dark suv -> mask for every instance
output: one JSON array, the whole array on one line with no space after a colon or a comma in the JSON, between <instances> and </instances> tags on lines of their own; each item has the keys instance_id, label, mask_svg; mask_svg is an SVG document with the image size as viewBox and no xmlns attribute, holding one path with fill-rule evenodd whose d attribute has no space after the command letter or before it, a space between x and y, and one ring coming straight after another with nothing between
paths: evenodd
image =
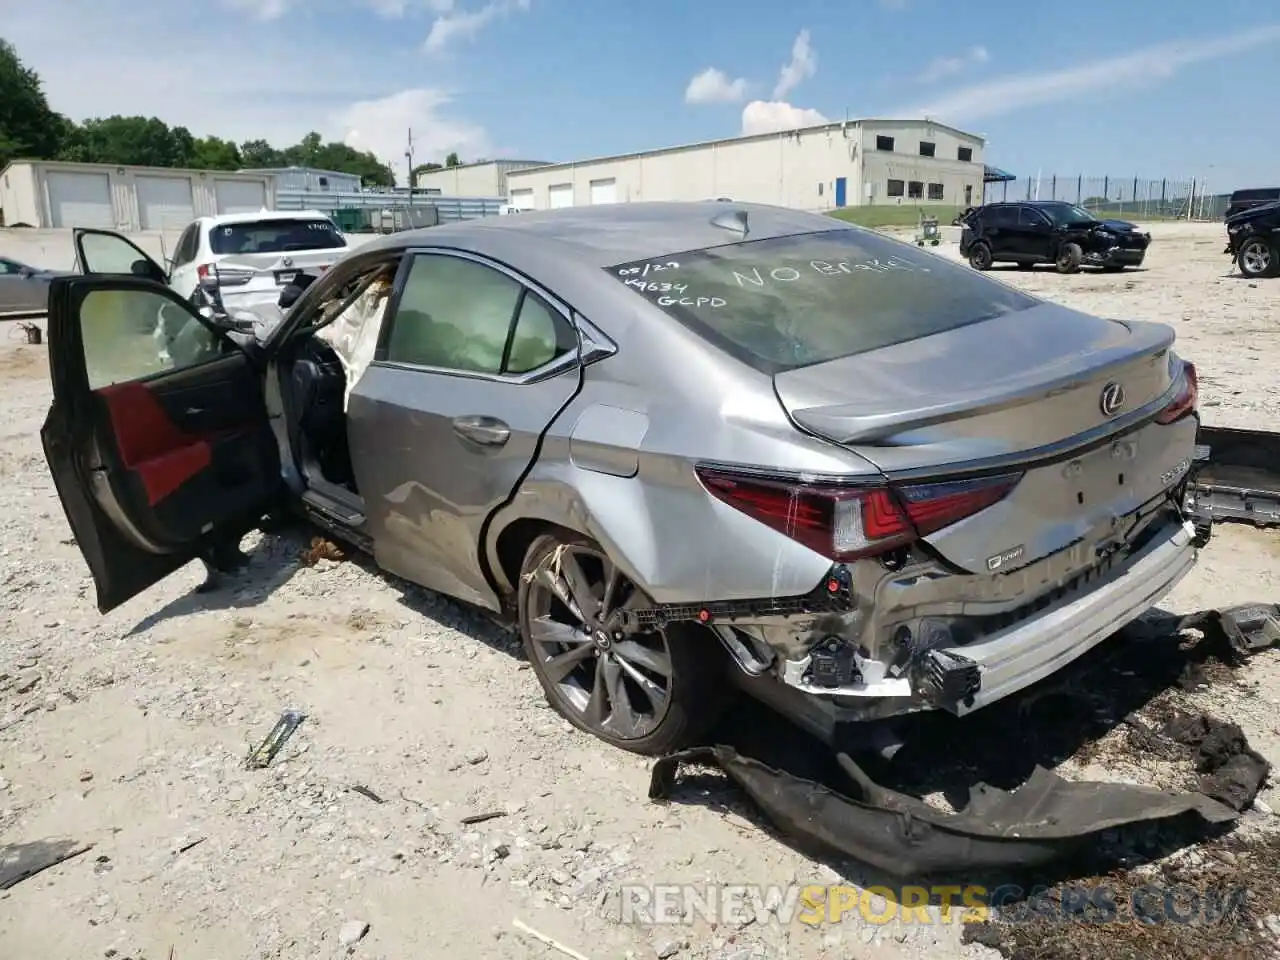
<instances>
[{"instance_id":1,"label":"dark suv","mask_svg":"<svg viewBox=\"0 0 1280 960\"><path fill-rule=\"evenodd\" d=\"M1040 263L1053 263L1060 273L1074 273L1084 266L1096 266L1108 271L1141 266L1152 237L1127 221L1098 219L1081 207L1061 201L996 202L968 210L957 221L962 228L960 252L976 270L987 270L993 263L1011 262L1026 270Z\"/></svg>"},{"instance_id":2,"label":"dark suv","mask_svg":"<svg viewBox=\"0 0 1280 960\"><path fill-rule=\"evenodd\" d=\"M1245 210L1261 205L1280 201L1280 186L1271 188L1255 188L1236 190L1230 196L1227 209L1224 215L1224 221Z\"/></svg>"},{"instance_id":3,"label":"dark suv","mask_svg":"<svg viewBox=\"0 0 1280 960\"><path fill-rule=\"evenodd\" d=\"M1249 207L1228 217L1226 221L1228 244L1225 252L1234 258L1242 275L1251 279L1280 276L1280 200Z\"/></svg>"}]
</instances>

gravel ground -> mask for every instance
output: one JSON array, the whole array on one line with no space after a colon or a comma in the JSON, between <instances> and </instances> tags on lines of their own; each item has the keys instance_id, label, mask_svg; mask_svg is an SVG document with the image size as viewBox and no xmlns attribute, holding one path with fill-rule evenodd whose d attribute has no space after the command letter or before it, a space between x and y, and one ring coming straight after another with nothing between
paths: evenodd
<instances>
[{"instance_id":1,"label":"gravel ground","mask_svg":"<svg viewBox=\"0 0 1280 960\"><path fill-rule=\"evenodd\" d=\"M96 844L91 851L0 894L0 955L22 958L254 958L553 957L561 954L513 926L514 918L589 957L821 958L994 957L993 949L963 942L957 925L872 925L856 917L820 928L761 920L714 929L701 922L653 931L620 921L620 883L832 883L839 874L794 852L741 814L697 803L659 806L645 800L650 764L576 732L548 709L510 634L452 603L348 562L306 557L307 534L255 535L245 542L253 565L219 593L193 594L202 574L195 565L103 618L94 610L92 587L46 472L37 434L50 398L44 347L20 346L15 337L0 343L0 575L4 629L0 650L0 845L65 835ZM1253 283L1230 275L1219 225L1158 225L1148 268L1117 275L998 271L999 278L1065 304L1105 315L1171 322L1178 330L1181 352L1200 366L1205 420L1215 424L1280 428L1280 366L1266 361L1280 335L1280 281ZM1280 535L1230 525L1219 530L1192 574L1162 606L1175 611L1280 597ZM1265 653L1249 668L1249 682L1214 683L1183 698L1240 725L1271 763L1280 762L1280 654ZM269 769L248 772L242 761L284 708L302 709L308 718ZM1093 758L1068 765L1095 775L1145 778L1143 764ZM1249 812L1245 829L1269 832L1266 812ZM471 826L460 820L481 812L500 815ZM1263 802L1280 810L1280 797L1264 791Z\"/></svg>"}]
</instances>

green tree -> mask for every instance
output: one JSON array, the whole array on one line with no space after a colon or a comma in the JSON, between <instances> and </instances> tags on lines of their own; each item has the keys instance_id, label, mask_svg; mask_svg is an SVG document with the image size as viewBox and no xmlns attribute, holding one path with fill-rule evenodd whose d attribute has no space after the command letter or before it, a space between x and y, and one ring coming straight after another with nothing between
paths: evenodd
<instances>
[{"instance_id":1,"label":"green tree","mask_svg":"<svg viewBox=\"0 0 1280 960\"><path fill-rule=\"evenodd\" d=\"M241 150L232 142L212 136L194 140L192 155L189 165L194 168L201 169L235 171L247 165L242 160Z\"/></svg>"},{"instance_id":2,"label":"green tree","mask_svg":"<svg viewBox=\"0 0 1280 960\"><path fill-rule=\"evenodd\" d=\"M264 140L244 141L240 146L239 153L244 165L249 168L272 168L286 165L281 152Z\"/></svg>"},{"instance_id":3,"label":"green tree","mask_svg":"<svg viewBox=\"0 0 1280 960\"><path fill-rule=\"evenodd\" d=\"M461 165L458 154L456 152L452 152L447 155L445 162L445 167L455 167Z\"/></svg>"},{"instance_id":4,"label":"green tree","mask_svg":"<svg viewBox=\"0 0 1280 960\"><path fill-rule=\"evenodd\" d=\"M11 44L0 38L0 167L18 157L45 159L55 156L68 127L67 121L49 107L39 75L24 65Z\"/></svg>"}]
</instances>

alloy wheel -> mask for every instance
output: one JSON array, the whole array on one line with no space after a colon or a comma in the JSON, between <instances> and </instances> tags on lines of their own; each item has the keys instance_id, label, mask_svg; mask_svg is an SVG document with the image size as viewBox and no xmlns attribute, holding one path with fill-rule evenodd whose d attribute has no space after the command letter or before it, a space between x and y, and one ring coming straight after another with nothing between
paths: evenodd
<instances>
[{"instance_id":1,"label":"alloy wheel","mask_svg":"<svg viewBox=\"0 0 1280 960\"><path fill-rule=\"evenodd\" d=\"M631 611L645 605L645 598L602 551L581 544L560 544L535 567L526 595L529 639L538 661L536 666L562 707L574 713L587 728L620 740L636 740L651 734L662 722L670 704L673 669L667 638L661 630L645 631L635 628Z\"/></svg>"},{"instance_id":2,"label":"alloy wheel","mask_svg":"<svg viewBox=\"0 0 1280 960\"><path fill-rule=\"evenodd\" d=\"M1241 265L1245 272L1252 276L1258 276L1264 274L1270 269L1272 261L1272 251L1270 245L1258 239L1250 239L1244 246L1240 253Z\"/></svg>"}]
</instances>

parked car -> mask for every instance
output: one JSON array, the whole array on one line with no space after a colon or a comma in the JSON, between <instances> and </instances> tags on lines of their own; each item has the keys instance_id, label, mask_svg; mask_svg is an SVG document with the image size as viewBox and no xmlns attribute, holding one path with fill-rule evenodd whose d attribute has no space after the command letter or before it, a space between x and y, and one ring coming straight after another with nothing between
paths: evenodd
<instances>
[{"instance_id":1,"label":"parked car","mask_svg":"<svg viewBox=\"0 0 1280 960\"><path fill-rule=\"evenodd\" d=\"M1061 273L1075 273L1083 266L1101 267L1104 271L1117 271L1143 264L1152 237L1134 224L1124 221L1098 218L1082 207L1061 201L994 202L972 209L960 218L961 231L960 252L976 270L986 270L996 263L1014 263L1025 270L1042 263L1053 263Z\"/></svg>"},{"instance_id":2,"label":"parked car","mask_svg":"<svg viewBox=\"0 0 1280 960\"><path fill-rule=\"evenodd\" d=\"M6 257L0 257L0 316L24 316L43 313L47 308L48 286L51 278L66 272L37 268Z\"/></svg>"},{"instance_id":3,"label":"parked car","mask_svg":"<svg viewBox=\"0 0 1280 960\"><path fill-rule=\"evenodd\" d=\"M48 325L55 398L42 432L48 463L105 612L288 504L400 577L510 618L549 702L578 727L632 752L661 753L693 740L714 720L735 683L829 740L839 725L935 709L962 715L999 700L1069 663L1155 603L1192 567L1196 552L1181 501L1198 429L1196 370L1176 355L1170 326L1098 318L1058 306L874 232L811 213L747 203L715 211L698 201L567 208L396 233L362 245L304 288L263 343L221 332L162 282L121 274L55 279ZM185 343L162 365L148 330L158 308L184 317ZM111 264L145 256L117 234ZM81 232L82 257L97 270Z\"/></svg>"},{"instance_id":4,"label":"parked car","mask_svg":"<svg viewBox=\"0 0 1280 960\"><path fill-rule=\"evenodd\" d=\"M1242 275L1251 278L1266 278L1280 275L1280 200L1247 208L1227 218L1226 225L1228 240L1225 252L1234 258Z\"/></svg>"},{"instance_id":5,"label":"parked car","mask_svg":"<svg viewBox=\"0 0 1280 960\"><path fill-rule=\"evenodd\" d=\"M1280 186L1271 188L1253 188L1234 191L1230 196L1228 206L1224 215L1224 220L1232 217L1236 214L1256 206L1280 201Z\"/></svg>"},{"instance_id":6,"label":"parked car","mask_svg":"<svg viewBox=\"0 0 1280 960\"><path fill-rule=\"evenodd\" d=\"M182 298L192 298L201 282L208 280L216 263L219 286L229 309L247 309L259 303L276 301L281 289L289 284L302 269L330 266L351 249L345 237L329 217L317 211L262 211L257 213L231 214L199 218L183 229L166 270L149 257L127 263L112 263L112 256L134 256L114 243L111 232L85 231L81 241L91 259L105 269L146 277L169 285Z\"/></svg>"}]
</instances>

